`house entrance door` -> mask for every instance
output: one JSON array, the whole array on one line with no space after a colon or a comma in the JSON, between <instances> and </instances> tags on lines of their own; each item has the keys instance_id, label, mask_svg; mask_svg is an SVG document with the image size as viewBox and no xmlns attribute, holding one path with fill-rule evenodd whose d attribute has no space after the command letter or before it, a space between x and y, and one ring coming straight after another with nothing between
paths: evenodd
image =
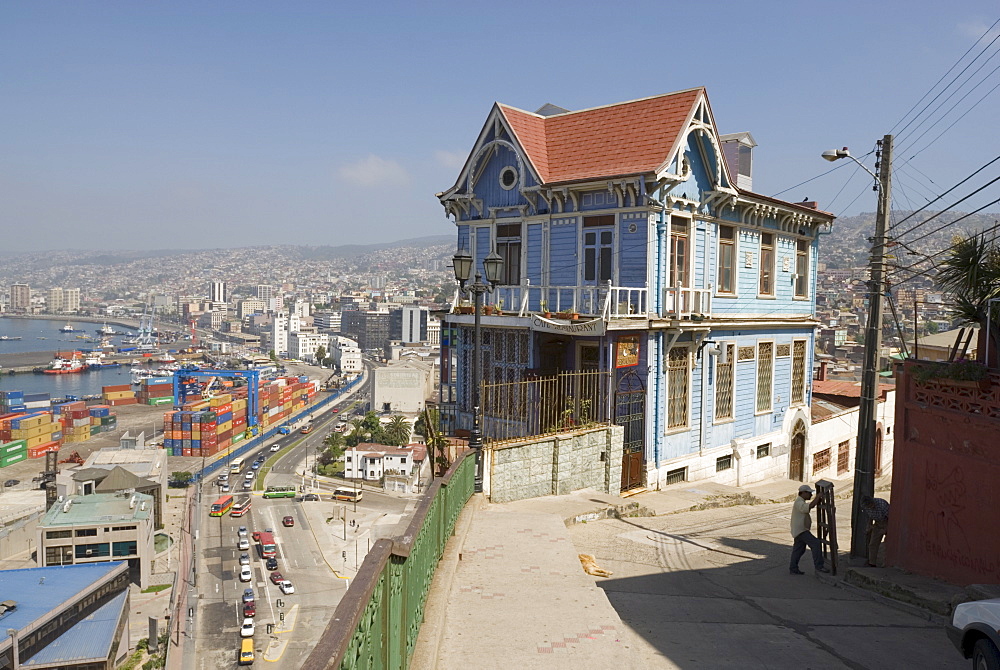
<instances>
[{"instance_id":1,"label":"house entrance door","mask_svg":"<svg viewBox=\"0 0 1000 670\"><path fill-rule=\"evenodd\" d=\"M805 430L803 424L800 422L796 424L791 441L790 457L789 478L794 480L803 481L804 477Z\"/></svg>"},{"instance_id":2,"label":"house entrance door","mask_svg":"<svg viewBox=\"0 0 1000 670\"><path fill-rule=\"evenodd\" d=\"M645 408L646 392L641 380L635 372L629 370L619 383L616 395L615 423L624 427L621 490L626 491L643 485L645 442Z\"/></svg>"}]
</instances>

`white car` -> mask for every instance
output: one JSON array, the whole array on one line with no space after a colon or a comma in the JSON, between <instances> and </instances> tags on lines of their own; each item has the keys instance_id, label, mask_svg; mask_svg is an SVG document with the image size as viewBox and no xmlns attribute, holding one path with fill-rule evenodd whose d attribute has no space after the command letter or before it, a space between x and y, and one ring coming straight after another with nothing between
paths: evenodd
<instances>
[{"instance_id":1,"label":"white car","mask_svg":"<svg viewBox=\"0 0 1000 670\"><path fill-rule=\"evenodd\" d=\"M964 658L973 660L972 667L976 669L991 670L1000 667L1000 599L984 600L962 603L955 607L952 622L946 629L949 637Z\"/></svg>"},{"instance_id":2,"label":"white car","mask_svg":"<svg viewBox=\"0 0 1000 670\"><path fill-rule=\"evenodd\" d=\"M230 487L228 483L224 483L221 487L221 492L226 493L230 492Z\"/></svg>"},{"instance_id":3,"label":"white car","mask_svg":"<svg viewBox=\"0 0 1000 670\"><path fill-rule=\"evenodd\" d=\"M240 582L250 582L253 577L252 570L249 565L242 565L240 572Z\"/></svg>"},{"instance_id":4,"label":"white car","mask_svg":"<svg viewBox=\"0 0 1000 670\"><path fill-rule=\"evenodd\" d=\"M280 450L281 446L279 444L275 444L270 447L270 451L272 452L276 452Z\"/></svg>"},{"instance_id":5,"label":"white car","mask_svg":"<svg viewBox=\"0 0 1000 670\"><path fill-rule=\"evenodd\" d=\"M247 537L248 535L248 531L247 527L241 525L238 529L238 536L241 537Z\"/></svg>"},{"instance_id":6,"label":"white car","mask_svg":"<svg viewBox=\"0 0 1000 670\"><path fill-rule=\"evenodd\" d=\"M250 548L250 544L248 538L244 537L240 537L238 541L238 545L237 546L238 550L243 551L248 551Z\"/></svg>"},{"instance_id":7,"label":"white car","mask_svg":"<svg viewBox=\"0 0 1000 670\"><path fill-rule=\"evenodd\" d=\"M249 481L253 479L255 475L255 473L252 469L251 471L247 472L245 476L245 479Z\"/></svg>"},{"instance_id":8,"label":"white car","mask_svg":"<svg viewBox=\"0 0 1000 670\"><path fill-rule=\"evenodd\" d=\"M283 580L278 584L279 588L283 594L287 595L292 594L295 592L294 586L290 580Z\"/></svg>"},{"instance_id":9,"label":"white car","mask_svg":"<svg viewBox=\"0 0 1000 670\"><path fill-rule=\"evenodd\" d=\"M242 566L246 566L250 565L250 558L248 553L241 553L239 560L239 564Z\"/></svg>"},{"instance_id":10,"label":"white car","mask_svg":"<svg viewBox=\"0 0 1000 670\"><path fill-rule=\"evenodd\" d=\"M240 633L241 637L253 637L255 633L255 626L253 618L244 618L242 624Z\"/></svg>"}]
</instances>

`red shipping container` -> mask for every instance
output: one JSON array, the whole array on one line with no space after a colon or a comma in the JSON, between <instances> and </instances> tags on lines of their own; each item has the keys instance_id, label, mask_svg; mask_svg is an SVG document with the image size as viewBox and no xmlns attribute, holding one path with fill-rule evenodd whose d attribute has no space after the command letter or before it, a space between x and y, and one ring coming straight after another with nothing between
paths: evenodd
<instances>
[{"instance_id":1,"label":"red shipping container","mask_svg":"<svg viewBox=\"0 0 1000 670\"><path fill-rule=\"evenodd\" d=\"M130 384L125 384L121 385L102 386L102 393L119 392L128 391L132 389Z\"/></svg>"},{"instance_id":2,"label":"red shipping container","mask_svg":"<svg viewBox=\"0 0 1000 670\"><path fill-rule=\"evenodd\" d=\"M191 448L183 448L182 451L182 455L185 456L191 456Z\"/></svg>"}]
</instances>

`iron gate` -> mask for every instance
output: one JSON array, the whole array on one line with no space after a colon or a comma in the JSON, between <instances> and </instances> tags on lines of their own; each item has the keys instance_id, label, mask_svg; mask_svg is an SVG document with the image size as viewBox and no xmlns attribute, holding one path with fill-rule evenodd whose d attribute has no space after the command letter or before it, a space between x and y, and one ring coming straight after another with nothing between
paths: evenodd
<instances>
[{"instance_id":1,"label":"iron gate","mask_svg":"<svg viewBox=\"0 0 1000 670\"><path fill-rule=\"evenodd\" d=\"M615 423L624 427L624 435L621 490L626 491L643 485L643 479L645 444L645 408L646 392L642 380L635 372L630 370L620 379L616 393L615 414Z\"/></svg>"}]
</instances>

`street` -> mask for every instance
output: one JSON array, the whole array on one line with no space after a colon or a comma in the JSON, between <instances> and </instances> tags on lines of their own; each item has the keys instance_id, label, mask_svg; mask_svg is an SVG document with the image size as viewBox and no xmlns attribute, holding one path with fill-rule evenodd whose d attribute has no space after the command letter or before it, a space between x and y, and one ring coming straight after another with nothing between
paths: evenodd
<instances>
[{"instance_id":1,"label":"street","mask_svg":"<svg viewBox=\"0 0 1000 670\"><path fill-rule=\"evenodd\" d=\"M270 459L270 444L283 446L278 458L269 468L260 468L264 486L294 486L298 491L296 498L263 499L260 491L254 491L250 511L242 517L209 517L209 506L220 494L213 475L207 480L198 512L200 533L196 555L197 573L196 654L189 658L191 666L207 670L235 665L242 614L242 594L248 586L254 590L256 608L254 641L258 660L271 662L276 670L298 668L322 632L374 539L394 535L416 505L416 497L401 497L366 488L363 499L356 504L331 501L329 494L336 482L304 478L302 472L311 466L319 447L340 416L330 411L315 414L309 435L294 430L247 456L243 471L230 474L230 482L241 482L258 452ZM246 526L249 534L267 529L274 529L279 573L294 583L295 594L285 595L269 580L270 574L252 539L249 551L253 579L248 583L239 581L238 527ZM302 487L321 496L319 501L302 500ZM250 494L233 487L236 500ZM281 519L291 516L295 525L286 528ZM341 407L351 406L348 400Z\"/></svg>"},{"instance_id":2,"label":"street","mask_svg":"<svg viewBox=\"0 0 1000 670\"><path fill-rule=\"evenodd\" d=\"M966 667L945 635L940 624L873 600L868 594L834 586L814 578L809 553L800 564L806 576L789 576L789 504L773 504L721 508L651 517L600 520L571 526L568 531L577 551L594 555L599 566L614 572L612 578L595 580L624 622L644 639L656 661L650 667L681 668L928 668L943 669ZM849 501L838 504L840 519L850 519ZM839 527L842 548L846 544L850 528Z\"/></svg>"}]
</instances>

